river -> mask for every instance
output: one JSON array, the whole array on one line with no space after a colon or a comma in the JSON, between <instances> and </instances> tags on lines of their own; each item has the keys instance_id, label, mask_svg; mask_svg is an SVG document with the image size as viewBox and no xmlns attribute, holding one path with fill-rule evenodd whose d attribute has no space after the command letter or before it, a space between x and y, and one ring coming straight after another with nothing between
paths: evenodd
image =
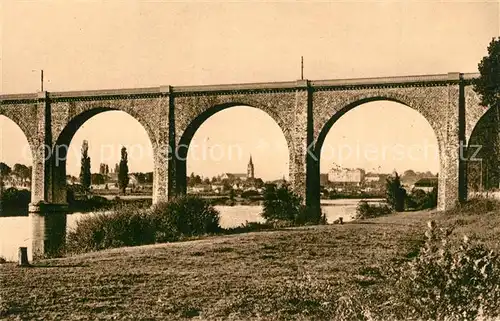
<instances>
[{"instance_id":1,"label":"river","mask_svg":"<svg viewBox=\"0 0 500 321\"><path fill-rule=\"evenodd\" d=\"M0 256L8 260L16 260L18 248L21 246L31 247L31 230L30 218L27 216L18 216L16 217L0 217ZM262 206L249 206L240 205L236 206L214 206L221 212L220 225L225 228L238 226L247 222L261 222L265 221L260 216ZM359 199L339 199L335 200L321 200L322 210L326 215L328 223L331 223L340 217L346 222L353 219ZM85 216L89 215L89 213L75 213L67 215L67 230L74 228L78 219ZM370 202L378 202L381 200L370 200Z\"/></svg>"}]
</instances>

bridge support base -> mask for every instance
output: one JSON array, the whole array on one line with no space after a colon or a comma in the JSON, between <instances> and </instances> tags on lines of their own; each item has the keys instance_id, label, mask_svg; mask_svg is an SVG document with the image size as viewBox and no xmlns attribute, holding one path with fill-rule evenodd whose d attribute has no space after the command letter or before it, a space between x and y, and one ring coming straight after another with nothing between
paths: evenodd
<instances>
[{"instance_id":1,"label":"bridge support base","mask_svg":"<svg viewBox=\"0 0 500 321\"><path fill-rule=\"evenodd\" d=\"M37 202L39 203L30 203L28 209L29 213L58 213L62 212L66 213L68 209L68 204L57 204L41 202Z\"/></svg>"},{"instance_id":2,"label":"bridge support base","mask_svg":"<svg viewBox=\"0 0 500 321\"><path fill-rule=\"evenodd\" d=\"M66 237L67 215L67 205L63 204L45 204L30 204L30 211L29 215L31 223L31 252L32 260L35 260L47 257L52 257L61 255L65 244Z\"/></svg>"}]
</instances>

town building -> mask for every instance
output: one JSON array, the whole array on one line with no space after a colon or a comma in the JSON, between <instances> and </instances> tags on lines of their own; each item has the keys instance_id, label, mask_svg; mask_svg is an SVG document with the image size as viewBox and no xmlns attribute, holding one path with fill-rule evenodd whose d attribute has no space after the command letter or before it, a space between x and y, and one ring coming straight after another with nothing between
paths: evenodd
<instances>
[{"instance_id":1,"label":"town building","mask_svg":"<svg viewBox=\"0 0 500 321\"><path fill-rule=\"evenodd\" d=\"M231 181L242 180L247 180L247 174L241 173L224 173L220 176L220 180L227 180Z\"/></svg>"},{"instance_id":2,"label":"town building","mask_svg":"<svg viewBox=\"0 0 500 321\"><path fill-rule=\"evenodd\" d=\"M250 154L249 164L248 162L247 169L247 173L224 173L220 176L220 180L238 181L242 181L251 180L255 179L255 175L254 166L251 155Z\"/></svg>"},{"instance_id":3,"label":"town building","mask_svg":"<svg viewBox=\"0 0 500 321\"><path fill-rule=\"evenodd\" d=\"M356 185L358 186L364 183L365 173L363 169L336 168L332 168L328 174L328 181L339 184L343 184Z\"/></svg>"},{"instance_id":4,"label":"town building","mask_svg":"<svg viewBox=\"0 0 500 321\"><path fill-rule=\"evenodd\" d=\"M380 175L378 174L369 173L365 175L364 180L365 183L371 183L380 182L381 180Z\"/></svg>"},{"instance_id":5,"label":"town building","mask_svg":"<svg viewBox=\"0 0 500 321\"><path fill-rule=\"evenodd\" d=\"M247 179L253 179L255 178L254 171L254 166L252 161L252 157L250 154L250 159L247 168Z\"/></svg>"}]
</instances>

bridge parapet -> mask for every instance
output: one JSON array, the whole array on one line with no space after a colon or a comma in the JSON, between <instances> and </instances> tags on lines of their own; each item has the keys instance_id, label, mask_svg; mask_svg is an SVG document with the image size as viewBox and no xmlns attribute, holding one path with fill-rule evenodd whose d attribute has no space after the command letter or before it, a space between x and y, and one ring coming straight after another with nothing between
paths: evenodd
<instances>
[{"instance_id":1,"label":"bridge parapet","mask_svg":"<svg viewBox=\"0 0 500 321\"><path fill-rule=\"evenodd\" d=\"M450 73L446 74L424 75L346 79L316 80L307 80L275 82L209 85L187 86L169 86L136 88L74 91L54 92L48 92L46 97L52 100L98 100L104 98L125 98L158 97L164 95L183 95L239 93L277 91L292 91L298 88L303 88L303 81L314 90L319 90L331 88L360 87L387 87L410 86L429 86L444 85L457 82L461 80L467 82L471 81L480 75L476 73L468 73L464 74L456 73ZM12 94L0 95L0 99L1 103L14 103L18 101L31 101L39 98L36 92L26 94ZM450 77L450 75L460 75L456 77Z\"/></svg>"}]
</instances>

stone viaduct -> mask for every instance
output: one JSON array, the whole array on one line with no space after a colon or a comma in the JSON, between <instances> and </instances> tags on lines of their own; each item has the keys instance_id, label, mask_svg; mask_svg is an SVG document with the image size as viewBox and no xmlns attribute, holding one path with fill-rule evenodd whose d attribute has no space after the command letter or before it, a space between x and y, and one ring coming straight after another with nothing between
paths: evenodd
<instances>
[{"instance_id":1,"label":"stone viaduct","mask_svg":"<svg viewBox=\"0 0 500 321\"><path fill-rule=\"evenodd\" d=\"M308 206L319 209L319 157L322 146L329 129L342 115L359 105L370 101L385 100L401 103L420 112L427 120L433 129L439 146L440 166L438 188L438 208L443 211L466 197L466 176L465 157L460 157L461 147L466 145L477 122L484 114L487 109L479 105L479 100L472 87L472 81L478 74L449 73L433 75L335 80L301 80L285 82L195 86L168 86L148 88L67 92L43 92L0 96L0 113L14 121L25 134L31 148L33 159L32 196L31 212L41 212L36 216L40 221L51 216L45 212L52 212L66 203L66 152L73 136L83 123L96 114L110 110L124 111L139 121L145 129L152 144L154 155L153 203L186 192L186 161L187 147L196 131L204 121L217 112L230 107L244 105L260 109L272 117L281 129L287 141L289 153L289 173L291 186L295 192L302 196ZM33 249L41 251L48 246L40 239ZM37 228L45 239L43 226Z\"/></svg>"}]
</instances>

